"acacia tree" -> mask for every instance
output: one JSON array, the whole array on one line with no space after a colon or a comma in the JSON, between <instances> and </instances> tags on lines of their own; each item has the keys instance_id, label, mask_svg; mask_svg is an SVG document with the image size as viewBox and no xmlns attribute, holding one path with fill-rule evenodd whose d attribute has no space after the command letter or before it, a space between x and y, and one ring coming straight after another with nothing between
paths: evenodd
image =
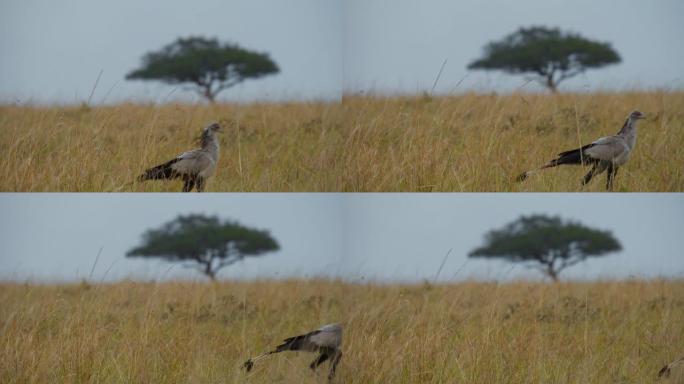
<instances>
[{"instance_id":1,"label":"acacia tree","mask_svg":"<svg viewBox=\"0 0 684 384\"><path fill-rule=\"evenodd\" d=\"M554 281L558 280L559 273L564 269L583 261L589 257L602 256L622 249L621 245L610 231L593 229L576 222L562 220L558 217L550 217L543 215L523 216L500 229L492 230L485 235L485 244L469 253L469 257L500 258L514 262L527 263L528 267L539 269Z\"/></svg>"},{"instance_id":2,"label":"acacia tree","mask_svg":"<svg viewBox=\"0 0 684 384\"><path fill-rule=\"evenodd\" d=\"M491 42L485 46L483 57L472 62L468 65L468 69L499 70L513 74L531 74L530 80L536 80L555 93L560 82L582 73L588 69L619 63L621 59L617 52L611 47L610 43L588 40L577 34L566 32L561 32L558 28L531 27L522 28L498 41Z\"/></svg>"},{"instance_id":3,"label":"acacia tree","mask_svg":"<svg viewBox=\"0 0 684 384\"><path fill-rule=\"evenodd\" d=\"M143 57L142 67L127 74L126 79L157 80L170 84L191 84L191 88L213 103L220 92L238 84L247 79L253 79L280 72L278 66L270 58L268 54L251 51L231 43L221 43L216 39L207 39L200 37L180 38L158 51L150 52Z\"/></svg>"},{"instance_id":4,"label":"acacia tree","mask_svg":"<svg viewBox=\"0 0 684 384\"><path fill-rule=\"evenodd\" d=\"M173 262L183 262L185 266L196 269L211 279L215 281L217 271L247 257L259 256L267 252L279 250L279 246L276 240L265 230L259 230L243 226L236 222L226 221L221 221L216 217L193 214L185 216L180 216L157 229L148 230L143 236L143 244L127 252L127 257L161 258Z\"/></svg>"}]
</instances>

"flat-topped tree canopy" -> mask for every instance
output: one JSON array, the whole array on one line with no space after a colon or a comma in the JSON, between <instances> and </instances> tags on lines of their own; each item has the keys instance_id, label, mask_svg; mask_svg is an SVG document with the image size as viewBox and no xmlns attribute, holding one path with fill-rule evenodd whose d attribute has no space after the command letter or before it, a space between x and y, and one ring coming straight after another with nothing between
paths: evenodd
<instances>
[{"instance_id":1,"label":"flat-topped tree canopy","mask_svg":"<svg viewBox=\"0 0 684 384\"><path fill-rule=\"evenodd\" d=\"M557 282L559 273L564 269L585 260L589 257L602 256L622 249L620 242L614 237L610 231L594 229L577 222L563 220L559 217L551 217L543 215L523 216L500 229L492 230L485 235L485 244L469 253L469 257L496 258L504 259L514 262L527 262L529 266L539 269L553 280Z\"/></svg>"},{"instance_id":2,"label":"flat-topped tree canopy","mask_svg":"<svg viewBox=\"0 0 684 384\"><path fill-rule=\"evenodd\" d=\"M216 38L209 39L201 37L180 38L157 51L150 52L143 57L143 62L141 67L127 74L126 79L133 80L157 80L170 84L177 84L190 83L195 91L213 103L220 92L233 86L247 79L253 79L280 72L277 64L271 59L267 53L261 53L248 50L233 43L221 43Z\"/></svg>"},{"instance_id":3,"label":"flat-topped tree canopy","mask_svg":"<svg viewBox=\"0 0 684 384\"><path fill-rule=\"evenodd\" d=\"M245 258L257 256L279 249L279 244L268 231L250 228L233 221L221 221L217 217L195 214L181 215L157 229L148 230L143 236L143 244L127 252L127 257L135 257L160 258L175 262L189 262L186 266L192 267L203 273L213 280L219 270Z\"/></svg>"},{"instance_id":4,"label":"flat-topped tree canopy","mask_svg":"<svg viewBox=\"0 0 684 384\"><path fill-rule=\"evenodd\" d=\"M589 40L575 33L561 31L557 28L549 28L537 26L522 28L498 41L491 42L485 46L483 57L472 62L468 65L468 69L499 70L513 74L531 74L532 78L556 93L559 83L592 68L600 68L607 65L619 63L621 59L618 53L612 48L610 43Z\"/></svg>"}]
</instances>

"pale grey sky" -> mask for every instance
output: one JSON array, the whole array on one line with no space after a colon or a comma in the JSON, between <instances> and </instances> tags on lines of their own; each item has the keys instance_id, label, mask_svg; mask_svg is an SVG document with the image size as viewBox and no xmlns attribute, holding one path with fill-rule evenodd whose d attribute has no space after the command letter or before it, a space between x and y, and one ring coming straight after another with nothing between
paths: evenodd
<instances>
[{"instance_id":1,"label":"pale grey sky","mask_svg":"<svg viewBox=\"0 0 684 384\"><path fill-rule=\"evenodd\" d=\"M92 99L96 103L128 100L161 102L178 99L191 101L197 98L193 93L179 90L168 96L174 88L160 83L123 80L126 73L138 67L142 56L150 50L156 50L182 36L199 35L235 42L249 49L268 52L281 68L280 74L246 82L220 95L222 99L245 101L257 99L337 99L342 89L342 61L341 50L342 34L341 3L337 0L200 0L196 1L174 0L120 0L114 1L92 0L0 0L0 102L44 102L77 103L87 100L100 70L104 72Z\"/></svg>"},{"instance_id":2,"label":"pale grey sky","mask_svg":"<svg viewBox=\"0 0 684 384\"><path fill-rule=\"evenodd\" d=\"M509 91L520 87L525 81L522 76L512 76L497 72L467 71L466 65L481 55L483 46L490 41L499 39L523 26L538 25L553 26L579 33L588 38L610 42L623 58L622 64L592 71L561 84L560 89L590 91L601 89L616 90L659 87L665 89L684 88L683 76L684 48L680 38L684 35L684 24L680 21L684 12L684 2L680 0L521 0L517 1L505 0L431 0L425 1L403 0L345 0L345 67L345 87L348 91L411 92L430 90L445 58L447 62L436 88L436 92L445 93L469 90L490 91ZM523 89L532 91L543 89L532 82Z\"/></svg>"},{"instance_id":3,"label":"pale grey sky","mask_svg":"<svg viewBox=\"0 0 684 384\"><path fill-rule=\"evenodd\" d=\"M220 278L340 277L348 280L405 281L414 282L433 278L447 252L452 249L439 280L540 278L536 272L505 262L466 259L467 252L481 244L485 232L526 214L537 213L558 214L565 218L578 220L590 226L610 230L623 243L624 251L580 264L563 273L562 278L581 279L643 277L684 277L684 236L684 194L255 194L3 194L0 203L0 280L37 281L76 281L90 276L99 248L103 250L92 276L92 280L185 278L203 280L196 272L158 260L126 259L125 252L139 242L141 233L183 213L205 213L235 219L246 225L270 230L283 247L280 251L244 261L222 272Z\"/></svg>"},{"instance_id":4,"label":"pale grey sky","mask_svg":"<svg viewBox=\"0 0 684 384\"><path fill-rule=\"evenodd\" d=\"M245 83L222 94L220 99L239 101L297 99L338 99L343 88L349 92L408 93L430 90L443 60L448 60L436 90L441 93L467 91L509 91L523 84L523 78L497 73L467 72L466 65L481 54L482 47L491 40L498 39L522 26L541 24L579 32L587 37L611 42L623 57L623 64L594 71L561 85L561 89L581 90L651 88L683 89L682 75L684 23L680 21L684 6L681 0L519 0L424 0L197 0L108 1L96 0L0 0L0 103L79 103L87 100L101 69L103 73L93 97L92 103L114 103L126 100L163 102L179 100L196 101L198 96L159 83L124 81L125 74L138 66L143 53L157 49L181 36L198 34L236 42L248 48L269 52L282 69L280 74ZM541 88L529 83L524 89L534 91Z\"/></svg>"}]
</instances>

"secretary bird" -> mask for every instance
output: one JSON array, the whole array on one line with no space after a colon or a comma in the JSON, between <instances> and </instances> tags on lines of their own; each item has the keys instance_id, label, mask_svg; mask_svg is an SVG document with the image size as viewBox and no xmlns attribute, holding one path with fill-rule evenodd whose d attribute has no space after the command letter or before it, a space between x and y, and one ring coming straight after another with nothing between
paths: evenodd
<instances>
[{"instance_id":1,"label":"secretary bird","mask_svg":"<svg viewBox=\"0 0 684 384\"><path fill-rule=\"evenodd\" d=\"M330 367L328 379L332 380L335 374L336 368L343 354L340 349L342 340L342 327L338 324L329 324L323 326L316 330L305 334L287 338L273 350L247 360L243 365L247 372L251 370L255 362L269 355L286 351L300 351L315 352L319 353L318 357L308 366L313 370L330 358Z\"/></svg>"},{"instance_id":2,"label":"secretary bird","mask_svg":"<svg viewBox=\"0 0 684 384\"><path fill-rule=\"evenodd\" d=\"M617 134L613 136L603 137L591 143L580 148L559 153L557 157L541 167L536 169L524 172L515 179L519 182L525 181L532 173L540 170L566 164L592 165L591 169L584 177L582 181L582 185L589 183L593 177L607 170L607 175L606 190L613 190L613 181L616 176L619 167L626 163L630 156L635 146L637 133L636 124L638 120L645 118L644 114L635 110L628 117L623 126Z\"/></svg>"},{"instance_id":3,"label":"secretary bird","mask_svg":"<svg viewBox=\"0 0 684 384\"><path fill-rule=\"evenodd\" d=\"M183 192L190 192L195 187L198 192L203 192L207 178L213 175L218 161L219 149L219 144L215 134L222 131L219 123L213 123L205 127L199 139L200 148L185 152L181 154L172 160L157 166L147 169L138 177L138 181L170 179L175 179L180 178L184 181Z\"/></svg>"}]
</instances>

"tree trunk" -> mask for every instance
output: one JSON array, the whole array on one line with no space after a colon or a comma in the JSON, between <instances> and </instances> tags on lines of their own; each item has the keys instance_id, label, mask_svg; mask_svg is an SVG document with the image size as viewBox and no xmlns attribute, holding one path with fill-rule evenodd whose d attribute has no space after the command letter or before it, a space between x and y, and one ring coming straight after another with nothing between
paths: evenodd
<instances>
[{"instance_id":1,"label":"tree trunk","mask_svg":"<svg viewBox=\"0 0 684 384\"><path fill-rule=\"evenodd\" d=\"M557 94L558 93L557 89L557 85L554 80L553 75L553 73L547 75L546 81L546 85L553 94Z\"/></svg>"},{"instance_id":2,"label":"tree trunk","mask_svg":"<svg viewBox=\"0 0 684 384\"><path fill-rule=\"evenodd\" d=\"M216 271L212 269L212 266L211 261L205 264L204 274L210 278L212 282L216 280Z\"/></svg>"},{"instance_id":3,"label":"tree trunk","mask_svg":"<svg viewBox=\"0 0 684 384\"><path fill-rule=\"evenodd\" d=\"M211 88L211 84L204 86L204 90L203 94L206 99L212 104L215 104L215 97L216 95L212 92Z\"/></svg>"},{"instance_id":4,"label":"tree trunk","mask_svg":"<svg viewBox=\"0 0 684 384\"><path fill-rule=\"evenodd\" d=\"M558 271L555 270L552 264L548 264L547 267L546 273L553 281L554 282L558 282L559 280L558 275Z\"/></svg>"}]
</instances>

